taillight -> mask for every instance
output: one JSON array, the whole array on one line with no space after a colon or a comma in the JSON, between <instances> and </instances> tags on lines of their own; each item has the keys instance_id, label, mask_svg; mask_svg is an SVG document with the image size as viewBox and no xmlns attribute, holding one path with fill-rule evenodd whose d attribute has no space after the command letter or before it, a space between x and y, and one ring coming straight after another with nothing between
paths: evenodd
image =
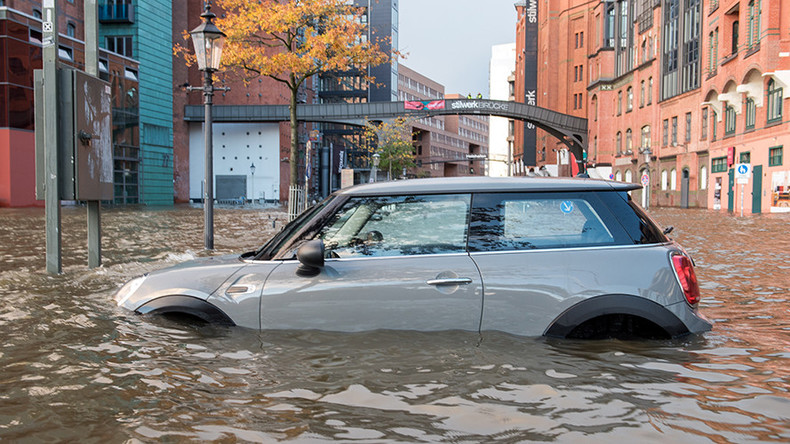
<instances>
[{"instance_id":1,"label":"taillight","mask_svg":"<svg viewBox=\"0 0 790 444\"><path fill-rule=\"evenodd\" d=\"M696 305L700 300L700 292L698 283L691 260L687 256L680 254L674 254L671 258L674 269L679 282L683 290L685 297L690 305Z\"/></svg>"}]
</instances>

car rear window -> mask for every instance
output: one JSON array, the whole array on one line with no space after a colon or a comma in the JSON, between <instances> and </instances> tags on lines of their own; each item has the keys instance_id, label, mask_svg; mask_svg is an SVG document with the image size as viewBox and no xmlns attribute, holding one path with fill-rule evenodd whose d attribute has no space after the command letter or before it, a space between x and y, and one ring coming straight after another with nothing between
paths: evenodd
<instances>
[{"instance_id":1,"label":"car rear window","mask_svg":"<svg viewBox=\"0 0 790 444\"><path fill-rule=\"evenodd\" d=\"M469 241L469 250L474 252L489 251L504 251L597 246L630 245L635 243L624 225L633 226L634 211L615 193L575 192L557 193L482 193L474 195L473 200ZM626 224L620 223L598 194L611 194L632 212Z\"/></svg>"}]
</instances>

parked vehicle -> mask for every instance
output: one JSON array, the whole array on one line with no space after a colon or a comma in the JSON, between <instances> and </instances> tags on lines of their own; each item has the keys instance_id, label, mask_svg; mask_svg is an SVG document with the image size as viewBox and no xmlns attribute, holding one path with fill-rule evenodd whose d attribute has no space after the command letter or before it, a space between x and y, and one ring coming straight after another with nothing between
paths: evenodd
<instances>
[{"instance_id":1,"label":"parked vehicle","mask_svg":"<svg viewBox=\"0 0 790 444\"><path fill-rule=\"evenodd\" d=\"M117 304L137 313L189 316L199 320L260 329L311 329L354 332L380 329L502 331L518 335L581 338L626 337L668 338L707 331L712 325L698 313L700 294L691 257L667 236L627 195L640 185L585 179L476 177L470 178L420 179L362 185L338 191L291 222L262 247L244 254L200 259L138 277L124 285L116 295Z\"/></svg>"}]
</instances>

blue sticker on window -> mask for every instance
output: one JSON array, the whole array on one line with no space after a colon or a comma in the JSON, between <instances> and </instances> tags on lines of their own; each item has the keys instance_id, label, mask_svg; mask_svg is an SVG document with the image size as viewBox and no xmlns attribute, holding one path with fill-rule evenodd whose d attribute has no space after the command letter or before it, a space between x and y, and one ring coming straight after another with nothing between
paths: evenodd
<instances>
[{"instance_id":1,"label":"blue sticker on window","mask_svg":"<svg viewBox=\"0 0 790 444\"><path fill-rule=\"evenodd\" d=\"M562 212L566 214L570 214L573 210L574 209L572 201L564 201L560 204L560 208Z\"/></svg>"}]
</instances>

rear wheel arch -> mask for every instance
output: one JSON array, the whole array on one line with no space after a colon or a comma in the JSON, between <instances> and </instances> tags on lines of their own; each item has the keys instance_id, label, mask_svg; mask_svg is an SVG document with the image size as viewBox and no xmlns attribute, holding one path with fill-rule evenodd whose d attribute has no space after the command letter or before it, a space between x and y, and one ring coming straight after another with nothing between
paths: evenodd
<instances>
[{"instance_id":1,"label":"rear wheel arch","mask_svg":"<svg viewBox=\"0 0 790 444\"><path fill-rule=\"evenodd\" d=\"M637 296L621 294L613 294L593 297L580 302L570 307L555 319L544 332L544 336L565 338L570 337L582 337L586 336L578 329L587 327L591 329L600 329L602 324L613 323L623 324L624 320L636 322L627 322L629 326L637 325L647 328L660 328L667 336L672 338L688 334L689 330L677 316L656 302ZM631 332L636 336L640 336L638 332Z\"/></svg>"},{"instance_id":2,"label":"rear wheel arch","mask_svg":"<svg viewBox=\"0 0 790 444\"><path fill-rule=\"evenodd\" d=\"M208 323L232 326L236 324L219 308L201 299L190 296L178 295L170 295L157 298L150 301L135 310L139 314L154 314L158 315L177 314L183 314L197 318Z\"/></svg>"}]
</instances>

